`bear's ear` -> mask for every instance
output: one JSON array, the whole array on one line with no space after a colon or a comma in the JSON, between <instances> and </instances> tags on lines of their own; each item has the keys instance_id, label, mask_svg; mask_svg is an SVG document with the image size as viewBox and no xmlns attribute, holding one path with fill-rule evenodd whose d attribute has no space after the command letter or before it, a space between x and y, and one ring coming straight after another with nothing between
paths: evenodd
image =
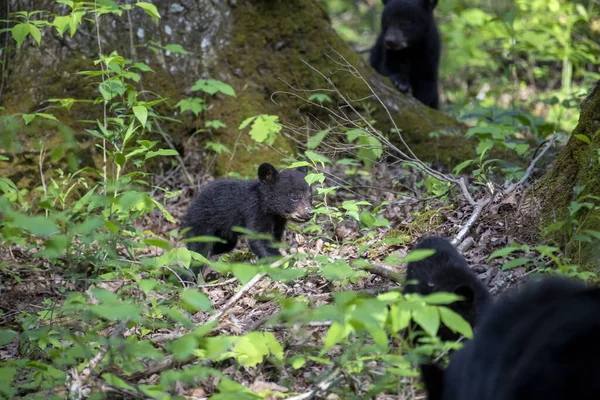
<instances>
[{"instance_id":1,"label":"bear's ear","mask_svg":"<svg viewBox=\"0 0 600 400\"><path fill-rule=\"evenodd\" d=\"M426 9L431 10L433 10L436 6L438 2L438 0L421 0Z\"/></svg>"},{"instance_id":2,"label":"bear's ear","mask_svg":"<svg viewBox=\"0 0 600 400\"><path fill-rule=\"evenodd\" d=\"M388 0L382 0L383 5L385 6L387 4Z\"/></svg>"},{"instance_id":3,"label":"bear's ear","mask_svg":"<svg viewBox=\"0 0 600 400\"><path fill-rule=\"evenodd\" d=\"M296 170L297 170L305 175L308 173L308 167L306 166L300 166L302 167L297 167Z\"/></svg>"},{"instance_id":4,"label":"bear's ear","mask_svg":"<svg viewBox=\"0 0 600 400\"><path fill-rule=\"evenodd\" d=\"M278 172L271 164L267 163L264 163L259 166L258 173L258 177L261 182L273 182L277 176Z\"/></svg>"}]
</instances>

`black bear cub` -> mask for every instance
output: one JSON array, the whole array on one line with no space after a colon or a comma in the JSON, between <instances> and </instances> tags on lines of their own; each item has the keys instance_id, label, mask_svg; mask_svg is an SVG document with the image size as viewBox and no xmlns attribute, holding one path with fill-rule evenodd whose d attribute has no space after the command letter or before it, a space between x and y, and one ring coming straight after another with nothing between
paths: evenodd
<instances>
[{"instance_id":1,"label":"black bear cub","mask_svg":"<svg viewBox=\"0 0 600 400\"><path fill-rule=\"evenodd\" d=\"M540 282L528 283L520 293L499 300L487 310L472 341L453 354L448 368L445 372L434 366L422 366L422 372L429 400L559 400L570 399L585 400L600 399L600 288L587 288L583 283L557 278L547 278Z\"/></svg>"},{"instance_id":2,"label":"black bear cub","mask_svg":"<svg viewBox=\"0 0 600 400\"><path fill-rule=\"evenodd\" d=\"M286 169L279 172L270 164L264 163L259 166L257 180L220 179L207 184L192 202L184 219L183 227L190 227L186 237L205 236L215 236L226 242L188 242L188 248L205 256L212 254L220 254L231 251L237 244L239 234L231 229L236 226L242 227L254 232L270 235L277 241L281 241L287 220L307 222L312 217L312 190L305 180L307 168ZM248 240L249 247L257 257L262 258L281 254L277 248L272 247L272 241L263 239ZM197 275L199 269L195 267L194 271Z\"/></svg>"},{"instance_id":3,"label":"black bear cub","mask_svg":"<svg viewBox=\"0 0 600 400\"><path fill-rule=\"evenodd\" d=\"M457 301L446 306L461 316L475 328L482 313L491 301L491 297L487 288L470 269L466 260L450 242L444 238L431 236L423 239L414 249L431 249L436 250L434 254L422 260L408 263L404 293L416 293L424 295L440 292L454 293L463 297L464 301ZM460 335L453 332L448 328L442 325L437 333L441 339L446 341L458 339ZM416 281L419 283L413 283L409 281Z\"/></svg>"},{"instance_id":4,"label":"black bear cub","mask_svg":"<svg viewBox=\"0 0 600 400\"><path fill-rule=\"evenodd\" d=\"M438 73L441 45L438 30L433 15L433 10L437 4L437 0L383 0L384 8L382 16L382 28L377 40L370 53L370 64L381 74L389 77L394 85L403 93L412 93L417 100L434 109L439 109L438 78Z\"/></svg>"}]
</instances>

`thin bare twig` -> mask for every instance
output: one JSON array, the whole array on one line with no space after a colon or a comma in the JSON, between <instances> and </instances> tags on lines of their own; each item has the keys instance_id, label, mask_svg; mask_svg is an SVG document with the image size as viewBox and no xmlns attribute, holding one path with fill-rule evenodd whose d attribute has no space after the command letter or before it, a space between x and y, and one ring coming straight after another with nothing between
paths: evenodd
<instances>
[{"instance_id":1,"label":"thin bare twig","mask_svg":"<svg viewBox=\"0 0 600 400\"><path fill-rule=\"evenodd\" d=\"M236 303L268 274L263 273L259 273L249 281L233 296L222 306L218 312L205 322L205 324L209 324L217 322L227 314ZM172 356L168 356L158 362L150 364L144 371L130 377L131 382L151 375L156 374L175 367L175 366L180 367L190 364L197 360L195 357L190 357L185 360L174 360ZM295 257L295 255L288 255L270 264L269 268L277 268ZM185 332L171 338L175 339L184 335ZM215 330L217 326L211 328L211 332Z\"/></svg>"},{"instance_id":2,"label":"thin bare twig","mask_svg":"<svg viewBox=\"0 0 600 400\"><path fill-rule=\"evenodd\" d=\"M69 371L68 378L66 382L68 386L68 399L78 399L87 398L86 389L88 380L89 380L92 373L104 357L111 346L109 345L108 340L102 350L91 359L80 374L76 368L71 368ZM124 321L120 323L110 337L121 337L126 329L126 322Z\"/></svg>"},{"instance_id":3,"label":"thin bare twig","mask_svg":"<svg viewBox=\"0 0 600 400\"><path fill-rule=\"evenodd\" d=\"M309 399L316 395L317 393L326 391L335 381L339 379L341 372L337 367L329 377L324 380L318 384L317 384L315 388L308 391L302 394L295 396L287 398L287 400L302 400Z\"/></svg>"},{"instance_id":4,"label":"thin bare twig","mask_svg":"<svg viewBox=\"0 0 600 400\"><path fill-rule=\"evenodd\" d=\"M260 273L256 275L249 281L233 296L225 303L217 313L206 322L206 325L216 321L221 319L238 301L258 283L268 274L265 273ZM271 264L269 268L278 268L286 262L290 260L294 256L285 256Z\"/></svg>"},{"instance_id":5,"label":"thin bare twig","mask_svg":"<svg viewBox=\"0 0 600 400\"><path fill-rule=\"evenodd\" d=\"M516 189L524 184L531 174L536 164L552 146L557 137L555 132L549 141L547 145L531 162L525 173L521 179L504 190L504 194L505 196L511 193Z\"/></svg>"},{"instance_id":6,"label":"thin bare twig","mask_svg":"<svg viewBox=\"0 0 600 400\"><path fill-rule=\"evenodd\" d=\"M512 193L516 189L524 185L534 168L536 164L549 149L553 144L557 136L555 133L548 143L548 144L531 162L522 178L517 183L510 185L507 189L496 194L497 195L491 194L477 202L472 214L465 224L460 230L456 236L452 239L451 243L457 245L462 241L470 229L480 216L486 206L493 202L496 202Z\"/></svg>"}]
</instances>

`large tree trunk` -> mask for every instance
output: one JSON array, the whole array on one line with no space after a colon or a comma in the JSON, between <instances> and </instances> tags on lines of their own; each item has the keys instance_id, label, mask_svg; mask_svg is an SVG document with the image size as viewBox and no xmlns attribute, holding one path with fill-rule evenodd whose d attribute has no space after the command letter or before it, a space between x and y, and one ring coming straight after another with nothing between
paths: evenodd
<instances>
[{"instance_id":1,"label":"large tree trunk","mask_svg":"<svg viewBox=\"0 0 600 400\"><path fill-rule=\"evenodd\" d=\"M336 63L342 57L354 66L379 95L414 152L424 160L438 160L450 166L469 157L474 147L447 135L441 135L433 147L428 134L433 131L460 132L464 129L458 121L442 113L423 106L412 98L402 95L389 84L387 79L378 75L351 49L335 33L325 12L315 0L249 0L233 1L183 0L176 3L163 1L155 2L161 16L158 26L138 7L129 14L100 16L99 37L103 54L108 54L115 50L125 57L146 62L156 73L145 73L143 77L144 88L168 98L171 106L181 99L190 96L189 89L198 78L214 78L230 84L236 91L237 97L219 96L210 99L211 109L200 119L189 113L177 116L184 124L173 124L165 127L176 144L183 144L185 139L198 128L203 128L205 120L219 119L228 126L208 134L232 148L239 136L238 126L246 118L260 114L276 114L286 126L308 126L324 117L322 110L306 107L305 101L289 92L305 97L308 90L331 89L323 78L312 67L331 79L342 94L353 100L358 112L363 112L368 103L377 107L371 117L378 121L378 128L387 133L392 126L386 112L371 96L369 87L343 66ZM24 43L22 50L12 52L8 63L0 105L7 109L2 114L31 113L40 110L42 101L51 98L91 99L97 97L97 91L77 71L98 69L93 63L99 52L95 25L85 21L74 37L61 37L53 30L45 30L40 49L31 41ZM281 154L265 149L257 161L255 153L239 151L235 154L235 166L231 166L229 155L217 161L217 173L224 173L228 168L240 170L265 160L279 161ZM79 133L85 125L77 121L95 119L101 117L101 106L79 104L68 113L55 112ZM11 10L48 10L64 16L70 9L51 0L31 1L11 0ZM176 43L182 45L191 55L174 54L148 46L151 41L163 45ZM277 144L279 150L294 152L293 141L282 138ZM245 135L241 135L242 143L251 140ZM86 134L79 134L78 141L83 141ZM38 126L31 135L40 135Z\"/></svg>"},{"instance_id":2,"label":"large tree trunk","mask_svg":"<svg viewBox=\"0 0 600 400\"><path fill-rule=\"evenodd\" d=\"M541 207L541 218L542 226L547 226L558 221L566 221L569 217L569 207L572 201L587 202L600 206L600 201L591 198L583 199L585 195L600 196L600 127L600 81L589 97L585 99L581 106L581 113L579 122L565 148L561 151L552 167L534 187L530 192L539 200ZM560 245L575 262L589 269L600 270L600 240L595 240L590 243L572 240L573 233L567 234L565 229L560 229L550 234L548 238ZM600 214L598 210L583 208L576 213L577 231L574 235L585 234L584 230L591 230L600 231ZM576 188L585 187L578 195ZM589 139L590 144L579 134Z\"/></svg>"}]
</instances>

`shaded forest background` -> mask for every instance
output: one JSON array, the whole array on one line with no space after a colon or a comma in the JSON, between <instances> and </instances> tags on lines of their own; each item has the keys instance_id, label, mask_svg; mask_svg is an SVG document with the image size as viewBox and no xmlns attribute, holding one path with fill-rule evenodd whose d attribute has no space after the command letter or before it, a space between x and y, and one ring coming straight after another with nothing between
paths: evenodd
<instances>
[{"instance_id":1,"label":"shaded forest background","mask_svg":"<svg viewBox=\"0 0 600 400\"><path fill-rule=\"evenodd\" d=\"M442 0L434 12L443 38L440 111L433 110L402 94L367 65L368 50L378 34L382 4L376 0L200 1L177 2L10 0L0 5L1 80L0 85L0 326L0 393L2 397L229 398L302 398L334 396L345 398L420 398L416 358L442 356L459 344L441 342L435 335L441 322L469 335L470 328L439 310L448 301L400 295L411 246L422 236L435 234L450 237L494 296L535 275L559 274L596 282L600 259L600 163L599 14L597 1ZM179 228L182 215L202 185L218 177L255 178L259 163L310 167L307 179L315 188L314 217L308 224L289 224L279 262L256 262L243 243L232 253L208 260L187 250ZM200 260L222 274L215 282L188 282L185 270ZM407 343L397 333L413 319L431 336L422 343Z\"/></svg>"}]
</instances>

